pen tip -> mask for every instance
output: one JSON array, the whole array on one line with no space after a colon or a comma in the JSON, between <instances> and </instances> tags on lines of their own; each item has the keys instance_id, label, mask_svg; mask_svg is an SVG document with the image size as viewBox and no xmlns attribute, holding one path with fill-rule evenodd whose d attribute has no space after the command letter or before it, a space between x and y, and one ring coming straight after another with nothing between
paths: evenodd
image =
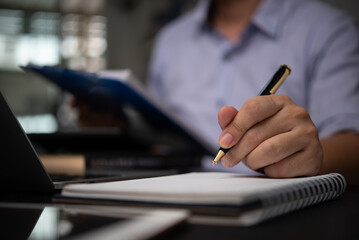
<instances>
[{"instance_id":1,"label":"pen tip","mask_svg":"<svg viewBox=\"0 0 359 240\"><path fill-rule=\"evenodd\" d=\"M219 150L216 156L212 162L212 166L213 166L218 163L225 154L225 152L221 150Z\"/></svg>"}]
</instances>

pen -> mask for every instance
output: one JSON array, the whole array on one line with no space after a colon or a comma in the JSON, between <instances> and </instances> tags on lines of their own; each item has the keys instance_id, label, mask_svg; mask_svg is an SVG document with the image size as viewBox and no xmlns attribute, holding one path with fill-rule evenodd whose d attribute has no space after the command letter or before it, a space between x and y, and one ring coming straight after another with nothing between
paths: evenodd
<instances>
[{"instance_id":1,"label":"pen","mask_svg":"<svg viewBox=\"0 0 359 240\"><path fill-rule=\"evenodd\" d=\"M267 83L264 87L259 93L258 96L268 95L275 94L275 93L284 81L289 75L291 71L290 67L284 64L280 66L280 67L270 80ZM230 149L225 149L221 147L220 148L217 154L212 162L212 166L218 163L222 158Z\"/></svg>"}]
</instances>

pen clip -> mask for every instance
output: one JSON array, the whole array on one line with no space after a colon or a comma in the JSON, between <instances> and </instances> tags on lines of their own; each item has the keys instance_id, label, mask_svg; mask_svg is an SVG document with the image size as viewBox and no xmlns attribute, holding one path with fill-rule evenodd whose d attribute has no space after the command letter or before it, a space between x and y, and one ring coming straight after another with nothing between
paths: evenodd
<instances>
[{"instance_id":1,"label":"pen clip","mask_svg":"<svg viewBox=\"0 0 359 240\"><path fill-rule=\"evenodd\" d=\"M278 89L282 84L286 78L287 78L291 71L291 69L286 65L281 65L284 67L284 71L285 71L281 77L269 92L271 93L269 94L275 94Z\"/></svg>"},{"instance_id":2,"label":"pen clip","mask_svg":"<svg viewBox=\"0 0 359 240\"><path fill-rule=\"evenodd\" d=\"M267 83L264 87L259 93L258 96L269 95L275 94L275 93L284 81L286 78L291 72L291 71L290 67L284 64L283 64L273 76Z\"/></svg>"}]
</instances>

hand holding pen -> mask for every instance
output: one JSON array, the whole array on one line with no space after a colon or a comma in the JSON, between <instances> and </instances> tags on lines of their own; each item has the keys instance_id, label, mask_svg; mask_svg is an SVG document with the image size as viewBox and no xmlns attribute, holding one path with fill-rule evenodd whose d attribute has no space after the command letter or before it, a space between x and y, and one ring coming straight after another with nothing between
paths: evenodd
<instances>
[{"instance_id":1,"label":"hand holding pen","mask_svg":"<svg viewBox=\"0 0 359 240\"><path fill-rule=\"evenodd\" d=\"M225 106L221 108L218 114L218 121L223 131L219 139L219 144L221 148L213 163L215 163L222 159L222 164L227 167L232 167L242 161L250 168L254 170L260 169L264 169L265 174L270 177L284 177L307 176L315 175L318 173L322 163L323 155L316 128L311 120L307 111L297 105L287 95L273 95L290 71L286 65L282 65L281 67L258 95L262 95L250 99L245 102L239 111L232 107Z\"/></svg>"}]
</instances>

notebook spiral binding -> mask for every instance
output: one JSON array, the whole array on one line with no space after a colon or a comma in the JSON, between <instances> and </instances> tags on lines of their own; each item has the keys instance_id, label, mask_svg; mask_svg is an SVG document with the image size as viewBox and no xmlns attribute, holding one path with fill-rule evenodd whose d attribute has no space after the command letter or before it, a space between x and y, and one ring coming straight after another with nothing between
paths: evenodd
<instances>
[{"instance_id":1,"label":"notebook spiral binding","mask_svg":"<svg viewBox=\"0 0 359 240\"><path fill-rule=\"evenodd\" d=\"M295 186L284 186L277 191L268 190L257 196L262 200L263 206L260 219L262 221L300 209L337 198L346 190L346 180L341 174L334 173L324 177L313 177L304 182L295 184Z\"/></svg>"}]
</instances>

